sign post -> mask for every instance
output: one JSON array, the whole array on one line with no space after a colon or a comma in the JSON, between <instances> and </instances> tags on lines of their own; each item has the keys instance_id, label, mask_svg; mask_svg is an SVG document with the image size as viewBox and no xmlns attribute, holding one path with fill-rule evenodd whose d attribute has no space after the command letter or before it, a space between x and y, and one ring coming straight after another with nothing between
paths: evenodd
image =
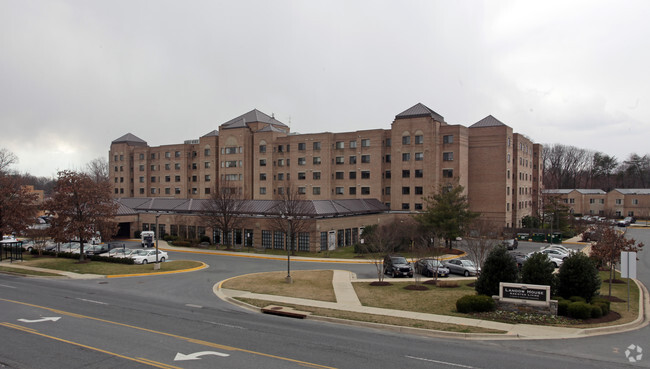
<instances>
[{"instance_id":1,"label":"sign post","mask_svg":"<svg viewBox=\"0 0 650 369\"><path fill-rule=\"evenodd\" d=\"M621 278L627 278L628 291L627 296L627 308L629 312L630 305L629 301L630 297L630 278L636 278L636 252L627 252L623 251L621 254Z\"/></svg>"}]
</instances>

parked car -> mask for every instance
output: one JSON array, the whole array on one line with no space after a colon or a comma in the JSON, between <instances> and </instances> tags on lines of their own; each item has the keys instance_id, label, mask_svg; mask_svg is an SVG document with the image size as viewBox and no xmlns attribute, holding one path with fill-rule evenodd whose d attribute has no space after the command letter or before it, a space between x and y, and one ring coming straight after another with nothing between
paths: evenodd
<instances>
[{"instance_id":1,"label":"parked car","mask_svg":"<svg viewBox=\"0 0 650 369\"><path fill-rule=\"evenodd\" d=\"M387 255L384 259L383 264L383 268L384 274L389 274L393 277L403 276L408 277L413 277L413 268L410 262L407 261L403 256L395 255Z\"/></svg>"},{"instance_id":2,"label":"parked car","mask_svg":"<svg viewBox=\"0 0 650 369\"><path fill-rule=\"evenodd\" d=\"M156 249L147 250L141 249L137 249L132 252L130 256L134 261L135 264L139 264L156 263ZM158 262L164 262L168 258L168 254L164 251L158 250Z\"/></svg>"},{"instance_id":3,"label":"parked car","mask_svg":"<svg viewBox=\"0 0 650 369\"><path fill-rule=\"evenodd\" d=\"M502 242L501 245L505 246L507 250L512 250L517 249L518 245L518 240L515 238L511 239L507 239Z\"/></svg>"},{"instance_id":4,"label":"parked car","mask_svg":"<svg viewBox=\"0 0 650 369\"><path fill-rule=\"evenodd\" d=\"M415 272L420 274L426 277L434 277L436 274L440 277L446 277L450 274L449 269L444 266L439 260L430 258L423 258L418 260L415 264Z\"/></svg>"},{"instance_id":5,"label":"parked car","mask_svg":"<svg viewBox=\"0 0 650 369\"><path fill-rule=\"evenodd\" d=\"M130 257L134 250L129 248L114 248L107 252L100 254L100 256L109 257L116 257L123 258Z\"/></svg>"},{"instance_id":6,"label":"parked car","mask_svg":"<svg viewBox=\"0 0 650 369\"><path fill-rule=\"evenodd\" d=\"M480 270L472 261L464 259L453 259L444 263L444 266L449 269L450 273L459 274L466 276L473 276L477 275Z\"/></svg>"},{"instance_id":7,"label":"parked car","mask_svg":"<svg viewBox=\"0 0 650 369\"><path fill-rule=\"evenodd\" d=\"M551 262L555 268L560 268L563 263L564 259L560 257L553 253L546 253L542 251L539 252L542 253L546 255ZM527 255L527 258L534 254L537 252L532 252Z\"/></svg>"}]
</instances>

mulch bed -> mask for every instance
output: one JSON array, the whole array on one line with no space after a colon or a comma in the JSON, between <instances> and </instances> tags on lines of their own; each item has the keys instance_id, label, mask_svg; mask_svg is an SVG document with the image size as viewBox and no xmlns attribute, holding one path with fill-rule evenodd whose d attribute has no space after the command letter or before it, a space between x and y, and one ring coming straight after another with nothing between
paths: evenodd
<instances>
[{"instance_id":1,"label":"mulch bed","mask_svg":"<svg viewBox=\"0 0 650 369\"><path fill-rule=\"evenodd\" d=\"M421 291L428 290L430 289L426 286L422 285L408 285L404 287L404 289L408 290L417 291Z\"/></svg>"}]
</instances>

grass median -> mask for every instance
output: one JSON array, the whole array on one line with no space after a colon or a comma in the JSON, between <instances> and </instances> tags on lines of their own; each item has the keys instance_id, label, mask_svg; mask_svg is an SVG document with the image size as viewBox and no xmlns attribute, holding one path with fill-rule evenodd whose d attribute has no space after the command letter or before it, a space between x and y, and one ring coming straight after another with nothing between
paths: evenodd
<instances>
[{"instance_id":1,"label":"grass median","mask_svg":"<svg viewBox=\"0 0 650 369\"><path fill-rule=\"evenodd\" d=\"M59 258L46 256L36 257L28 256L21 265L84 274L112 275L133 274L144 274L184 270L199 267L202 263L195 261L187 261L183 260L160 263L160 269L154 270L153 264L136 264L132 265L93 261L80 262L76 259ZM29 273L20 273L24 275Z\"/></svg>"}]
</instances>

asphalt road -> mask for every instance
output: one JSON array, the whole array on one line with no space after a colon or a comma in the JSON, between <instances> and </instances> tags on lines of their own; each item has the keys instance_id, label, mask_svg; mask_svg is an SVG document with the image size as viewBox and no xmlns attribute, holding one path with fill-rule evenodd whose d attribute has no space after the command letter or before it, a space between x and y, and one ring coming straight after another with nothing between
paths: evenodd
<instances>
[{"instance_id":1,"label":"asphalt road","mask_svg":"<svg viewBox=\"0 0 650 369\"><path fill-rule=\"evenodd\" d=\"M279 270L286 270L286 261L278 261L209 255L170 253L170 259L194 259L206 262L211 267L197 272L158 276L92 280L61 280L0 275L0 368L140 368L148 367L171 368L405 368L581 368L650 367L650 354L635 363L630 363L624 353L627 346L634 344L649 348L650 328L620 334L569 340L509 341L473 341L419 337L366 328L257 314L226 303L213 296L212 288L215 283L229 277L246 273ZM335 268L351 270L363 278L373 278L376 274L373 265L335 264ZM649 284L650 259L642 252L638 278ZM292 262L292 269L332 269L333 264ZM650 231L629 231L631 236L650 244Z\"/></svg>"}]
</instances>

